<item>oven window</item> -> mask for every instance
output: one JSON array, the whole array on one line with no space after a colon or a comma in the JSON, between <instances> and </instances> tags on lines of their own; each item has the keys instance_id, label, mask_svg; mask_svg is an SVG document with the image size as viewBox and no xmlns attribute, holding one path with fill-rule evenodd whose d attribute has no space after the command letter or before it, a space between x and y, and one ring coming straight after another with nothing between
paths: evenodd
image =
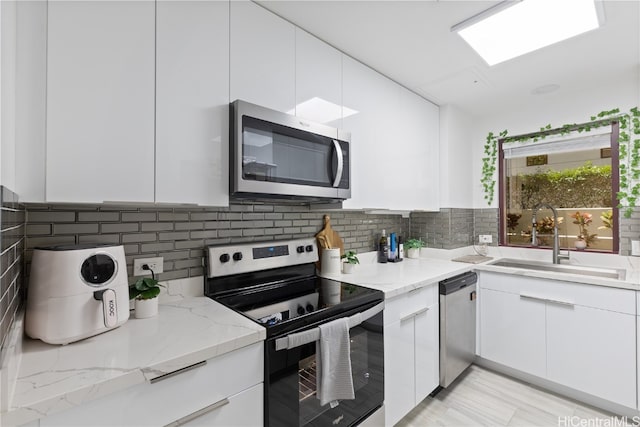
<instances>
[{"instance_id":1,"label":"oven window","mask_svg":"<svg viewBox=\"0 0 640 427\"><path fill-rule=\"evenodd\" d=\"M324 426L328 425L349 426L360 420L380 406L383 401L384 382L383 377L383 336L381 327L382 321L382 312L350 330L351 362L355 396L355 400L342 400L333 409L329 404L321 406L316 394L316 344L312 343L289 350L275 351L274 342L267 341L267 366L269 377L266 387L265 404L267 426Z\"/></svg>"},{"instance_id":2,"label":"oven window","mask_svg":"<svg viewBox=\"0 0 640 427\"><path fill-rule=\"evenodd\" d=\"M323 187L333 187L333 155L334 145L332 139L316 135L249 117L243 117L242 175L244 179L253 180L318 186Z\"/></svg>"}]
</instances>

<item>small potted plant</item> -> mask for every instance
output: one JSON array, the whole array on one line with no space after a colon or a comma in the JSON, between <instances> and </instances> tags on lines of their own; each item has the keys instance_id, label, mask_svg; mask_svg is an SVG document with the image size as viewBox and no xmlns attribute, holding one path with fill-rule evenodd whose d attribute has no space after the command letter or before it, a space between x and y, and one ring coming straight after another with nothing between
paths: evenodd
<instances>
[{"instance_id":1,"label":"small potted plant","mask_svg":"<svg viewBox=\"0 0 640 427\"><path fill-rule=\"evenodd\" d=\"M579 234L576 241L573 243L578 250L582 250L588 248L597 238L597 234L589 234L588 226L592 223L592 214L585 212L582 213L578 211L569 216L574 219L573 224L578 225L579 229Z\"/></svg>"},{"instance_id":2,"label":"small potted plant","mask_svg":"<svg viewBox=\"0 0 640 427\"><path fill-rule=\"evenodd\" d=\"M408 258L419 258L420 249L426 246L424 242L420 239L409 239L404 243L404 247L406 250Z\"/></svg>"},{"instance_id":3,"label":"small potted plant","mask_svg":"<svg viewBox=\"0 0 640 427\"><path fill-rule=\"evenodd\" d=\"M140 278L133 284L129 286L129 295L130 299L135 299L135 309L134 313L135 317L139 319L152 317L158 314L158 296L160 293L160 287L164 287L154 278Z\"/></svg>"},{"instance_id":4,"label":"small potted plant","mask_svg":"<svg viewBox=\"0 0 640 427\"><path fill-rule=\"evenodd\" d=\"M352 273L355 268L356 264L359 264L359 260L357 256L355 251L347 251L340 257L343 261L343 273L348 274Z\"/></svg>"}]
</instances>

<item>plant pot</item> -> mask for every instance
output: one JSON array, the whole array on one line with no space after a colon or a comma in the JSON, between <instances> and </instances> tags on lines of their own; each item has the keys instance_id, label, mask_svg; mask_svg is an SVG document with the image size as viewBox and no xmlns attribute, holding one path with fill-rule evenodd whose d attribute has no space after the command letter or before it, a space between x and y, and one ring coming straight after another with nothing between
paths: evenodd
<instances>
[{"instance_id":1,"label":"plant pot","mask_svg":"<svg viewBox=\"0 0 640 427\"><path fill-rule=\"evenodd\" d=\"M574 243L575 248L579 250L584 250L587 246L587 242L584 240L576 240Z\"/></svg>"},{"instance_id":2,"label":"plant pot","mask_svg":"<svg viewBox=\"0 0 640 427\"><path fill-rule=\"evenodd\" d=\"M345 274L350 274L354 272L355 270L356 264L346 263L342 263L342 272Z\"/></svg>"},{"instance_id":3,"label":"plant pot","mask_svg":"<svg viewBox=\"0 0 640 427\"><path fill-rule=\"evenodd\" d=\"M419 258L420 250L420 248L411 248L407 249L407 257L410 258L415 259Z\"/></svg>"},{"instance_id":4,"label":"plant pot","mask_svg":"<svg viewBox=\"0 0 640 427\"><path fill-rule=\"evenodd\" d=\"M134 314L135 318L140 319L148 318L156 316L158 312L158 298L144 299L135 299L135 307Z\"/></svg>"}]
</instances>

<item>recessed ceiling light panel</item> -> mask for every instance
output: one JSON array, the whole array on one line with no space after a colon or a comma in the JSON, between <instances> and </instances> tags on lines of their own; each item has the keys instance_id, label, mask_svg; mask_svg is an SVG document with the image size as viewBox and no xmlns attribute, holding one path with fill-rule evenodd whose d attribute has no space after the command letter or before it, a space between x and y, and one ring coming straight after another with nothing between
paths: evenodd
<instances>
[{"instance_id":1,"label":"recessed ceiling light panel","mask_svg":"<svg viewBox=\"0 0 640 427\"><path fill-rule=\"evenodd\" d=\"M491 66L556 43L597 28L600 26L601 4L596 7L596 0L523 0L510 6L488 10L486 19L481 14L452 28Z\"/></svg>"}]
</instances>

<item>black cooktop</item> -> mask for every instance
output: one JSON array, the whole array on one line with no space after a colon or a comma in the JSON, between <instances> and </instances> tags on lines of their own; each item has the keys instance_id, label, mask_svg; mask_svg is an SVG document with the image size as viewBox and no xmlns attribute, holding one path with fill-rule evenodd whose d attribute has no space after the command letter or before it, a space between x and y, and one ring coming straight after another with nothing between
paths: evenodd
<instances>
[{"instance_id":1,"label":"black cooktop","mask_svg":"<svg viewBox=\"0 0 640 427\"><path fill-rule=\"evenodd\" d=\"M292 332L298 329L348 315L353 311L362 311L384 300L383 292L355 285L315 276L315 264L301 265L217 278L208 278L205 287L205 295L229 307L266 327L268 337Z\"/></svg>"}]
</instances>

